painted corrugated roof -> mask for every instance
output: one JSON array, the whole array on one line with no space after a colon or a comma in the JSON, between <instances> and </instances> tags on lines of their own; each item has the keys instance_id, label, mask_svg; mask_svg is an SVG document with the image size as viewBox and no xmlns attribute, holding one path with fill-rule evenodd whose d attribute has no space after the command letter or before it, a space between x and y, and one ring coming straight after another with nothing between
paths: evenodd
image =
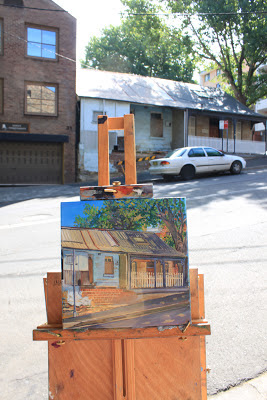
<instances>
[{"instance_id":1,"label":"painted corrugated roof","mask_svg":"<svg viewBox=\"0 0 267 400\"><path fill-rule=\"evenodd\" d=\"M131 231L123 230L108 230L61 227L61 244L62 248L72 248L82 250L94 250L112 252L121 252L133 254L152 255L156 256L157 255L173 257L181 257L185 258L184 254L175 250L175 249L169 246L154 233L148 232Z\"/></svg>"},{"instance_id":2,"label":"painted corrugated roof","mask_svg":"<svg viewBox=\"0 0 267 400\"><path fill-rule=\"evenodd\" d=\"M158 106L166 106L174 108L217 112L229 114L237 114L253 118L253 117L263 119L261 115L252 111L219 88L211 88L198 85L151 77L89 69L79 69L77 72L77 96L84 97L116 100L125 102Z\"/></svg>"}]
</instances>

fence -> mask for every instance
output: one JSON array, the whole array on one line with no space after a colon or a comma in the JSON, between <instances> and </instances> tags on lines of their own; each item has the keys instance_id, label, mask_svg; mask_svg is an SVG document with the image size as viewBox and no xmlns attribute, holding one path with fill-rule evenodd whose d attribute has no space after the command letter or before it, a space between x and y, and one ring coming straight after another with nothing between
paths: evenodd
<instances>
[{"instance_id":1,"label":"fence","mask_svg":"<svg viewBox=\"0 0 267 400\"><path fill-rule=\"evenodd\" d=\"M227 147L227 140L225 137L222 144L222 138L205 137L201 136L188 136L188 146L206 146L215 148L219 150L222 150L226 152L233 153L235 149L235 153L252 154L265 154L265 142L254 141L246 140L237 140L236 138L235 145L234 149L234 139L228 139L228 150Z\"/></svg>"},{"instance_id":2,"label":"fence","mask_svg":"<svg viewBox=\"0 0 267 400\"><path fill-rule=\"evenodd\" d=\"M156 287L163 287L163 273L157 273L155 278L154 272L132 272L131 275L131 288L154 288L155 286L155 280L156 278ZM183 273L166 273L165 277L166 287L176 287L183 286Z\"/></svg>"}]
</instances>

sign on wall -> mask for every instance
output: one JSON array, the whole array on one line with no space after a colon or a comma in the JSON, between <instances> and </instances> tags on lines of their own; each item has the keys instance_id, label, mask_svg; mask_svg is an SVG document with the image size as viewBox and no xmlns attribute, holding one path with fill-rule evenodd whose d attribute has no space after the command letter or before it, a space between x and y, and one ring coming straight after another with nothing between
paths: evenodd
<instances>
[{"instance_id":1,"label":"sign on wall","mask_svg":"<svg viewBox=\"0 0 267 400\"><path fill-rule=\"evenodd\" d=\"M29 124L25 123L14 123L4 122L0 122L0 132L4 132L23 133L28 133L29 131Z\"/></svg>"}]
</instances>

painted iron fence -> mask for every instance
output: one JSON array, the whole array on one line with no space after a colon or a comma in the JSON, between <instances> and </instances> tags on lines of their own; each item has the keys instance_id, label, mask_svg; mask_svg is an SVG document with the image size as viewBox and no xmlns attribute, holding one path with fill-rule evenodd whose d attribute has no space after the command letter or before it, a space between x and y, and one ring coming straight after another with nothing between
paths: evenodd
<instances>
[{"instance_id":1,"label":"painted iron fence","mask_svg":"<svg viewBox=\"0 0 267 400\"><path fill-rule=\"evenodd\" d=\"M156 282L156 287L163 287L163 273L157 273L155 278L155 276L153 272L132 272L131 275L131 288L154 288L155 286L155 280ZM178 287L183 286L183 273L166 273L165 276L166 287Z\"/></svg>"}]
</instances>

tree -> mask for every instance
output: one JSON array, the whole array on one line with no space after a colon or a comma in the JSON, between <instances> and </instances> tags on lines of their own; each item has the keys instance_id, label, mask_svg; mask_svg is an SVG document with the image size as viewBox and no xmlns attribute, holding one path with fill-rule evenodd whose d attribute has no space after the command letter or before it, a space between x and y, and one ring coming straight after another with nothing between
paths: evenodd
<instances>
[{"instance_id":1,"label":"tree","mask_svg":"<svg viewBox=\"0 0 267 400\"><path fill-rule=\"evenodd\" d=\"M120 26L111 26L103 30L101 37L92 37L87 45L85 59L82 63L82 67L89 66L97 69L120 72L123 72L187 82L192 82L192 78L195 66L194 56L192 54L192 43L188 35L183 35L181 31L166 25L156 13L159 11L159 7L147 0L121 0L127 9L122 17Z\"/></svg>"},{"instance_id":2,"label":"tree","mask_svg":"<svg viewBox=\"0 0 267 400\"><path fill-rule=\"evenodd\" d=\"M116 200L112 201L108 200L103 200L103 206L98 208L87 203L84 209L83 216L77 216L75 219L75 226L102 229L129 230L143 230L149 227L159 227L161 230L165 225L169 234L162 238L166 243L182 253L187 254L186 221L185 206L184 199L169 199L127 199L122 201Z\"/></svg>"},{"instance_id":3,"label":"tree","mask_svg":"<svg viewBox=\"0 0 267 400\"><path fill-rule=\"evenodd\" d=\"M196 1L184 0L168 0L168 6L172 12L180 12L187 13L184 19L184 25L190 29L192 35L195 39L195 49L199 57L203 60L207 60L222 71L224 78L230 86L227 90L238 100L245 105L249 106L259 99L267 95L267 70L260 72L260 67L267 63L267 30L266 7L266 0L200 0Z\"/></svg>"}]
</instances>

